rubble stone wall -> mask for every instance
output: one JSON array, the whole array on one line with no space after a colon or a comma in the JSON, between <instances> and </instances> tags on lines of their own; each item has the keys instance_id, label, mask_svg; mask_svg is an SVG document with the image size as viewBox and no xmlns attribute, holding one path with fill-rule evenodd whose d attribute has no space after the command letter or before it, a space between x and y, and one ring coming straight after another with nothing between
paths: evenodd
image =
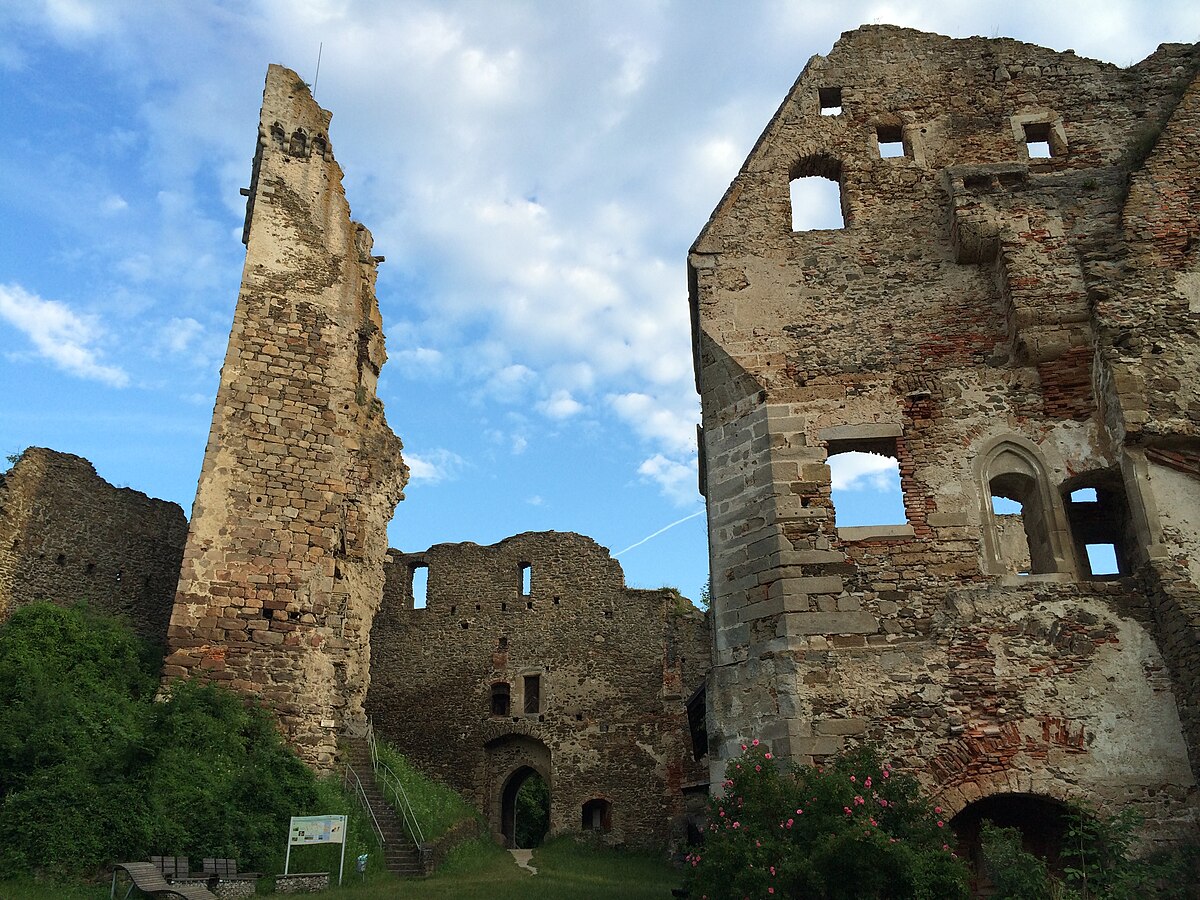
<instances>
[{"instance_id":1,"label":"rubble stone wall","mask_svg":"<svg viewBox=\"0 0 1200 900\"><path fill-rule=\"evenodd\" d=\"M387 425L375 388L386 354L374 289L377 262L368 230L351 221L328 131L330 114L315 103L305 83L290 69L269 67L247 206L245 267L194 508L170 632L165 678L194 677L221 681L267 702L277 713L289 740L311 764L323 769L334 763L337 734L366 724L362 711L369 680L369 629L383 592L386 529L407 477L399 440Z\"/></svg>"},{"instance_id":2,"label":"rubble stone wall","mask_svg":"<svg viewBox=\"0 0 1200 900\"><path fill-rule=\"evenodd\" d=\"M391 552L385 598L372 634L371 686L366 704L377 731L426 772L458 790L486 813L494 830L500 832L501 798L507 777L525 765L546 776L551 794L551 832L581 832L583 804L596 798L611 802L610 829L598 835L606 842L659 847L682 832L683 786L706 779L706 768L694 761L684 703L703 681L710 655L706 617L674 590L629 590L618 562L591 539L577 534L551 532L518 534L492 546L441 543L421 553ZM411 571L418 566L429 567L425 608L414 608ZM493 710L492 693L495 685L506 687L508 712ZM529 677L538 679L538 701L527 708ZM529 593L523 593L523 566L529 566Z\"/></svg>"},{"instance_id":3,"label":"rubble stone wall","mask_svg":"<svg viewBox=\"0 0 1200 900\"><path fill-rule=\"evenodd\" d=\"M46 600L64 605L84 601L97 610L124 618L143 638L164 645L188 525L180 506L128 488L117 488L98 476L91 463L77 456L30 446L7 473L0 475L0 621L24 603Z\"/></svg>"}]
</instances>

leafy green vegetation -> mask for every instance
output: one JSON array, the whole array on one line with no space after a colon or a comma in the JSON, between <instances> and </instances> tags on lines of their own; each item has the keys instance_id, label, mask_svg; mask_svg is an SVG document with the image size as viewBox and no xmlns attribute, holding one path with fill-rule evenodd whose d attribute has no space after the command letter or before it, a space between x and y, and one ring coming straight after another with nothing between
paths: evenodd
<instances>
[{"instance_id":1,"label":"leafy green vegetation","mask_svg":"<svg viewBox=\"0 0 1200 900\"><path fill-rule=\"evenodd\" d=\"M1196 847L1181 847L1139 858L1133 855L1134 835L1141 824L1140 818L1128 808L1112 816L1103 816L1074 805L1067 814L1067 831L1061 854L1062 874L1053 873L1042 859L1023 849L1021 831L984 822L981 831L982 860L996 900L1124 900L1185 898L1195 896L1194 887L1198 882L1200 860Z\"/></svg>"},{"instance_id":2,"label":"leafy green vegetation","mask_svg":"<svg viewBox=\"0 0 1200 900\"><path fill-rule=\"evenodd\" d=\"M160 661L156 653L121 623L80 606L68 609L41 602L18 609L0 630L0 809L9 833L0 847L0 872L40 872L64 876L96 871L119 860L146 859L152 854L233 857L246 869L275 872L281 865L288 817L317 803L315 777L283 743L269 715L223 689L191 683L176 684L164 702L155 702Z\"/></svg>"},{"instance_id":3,"label":"leafy green vegetation","mask_svg":"<svg viewBox=\"0 0 1200 900\"><path fill-rule=\"evenodd\" d=\"M920 898L943 900L967 897L968 869L950 850L951 837L940 810L925 800L914 777L894 773L868 749L840 756L824 767L783 767L757 740L727 767L722 795L711 800L710 829L701 848L689 855L692 896L720 900L733 897Z\"/></svg>"},{"instance_id":4,"label":"leafy green vegetation","mask_svg":"<svg viewBox=\"0 0 1200 900\"><path fill-rule=\"evenodd\" d=\"M549 790L544 780L535 773L526 778L516 794L515 827L515 838L516 846L522 848L535 848L541 846L549 827Z\"/></svg>"},{"instance_id":5,"label":"leafy green vegetation","mask_svg":"<svg viewBox=\"0 0 1200 900\"><path fill-rule=\"evenodd\" d=\"M427 842L435 841L462 820L479 816L478 812L455 791L427 777L410 764L405 757L385 742L379 741L377 747L380 760L389 767L403 786Z\"/></svg>"}]
</instances>

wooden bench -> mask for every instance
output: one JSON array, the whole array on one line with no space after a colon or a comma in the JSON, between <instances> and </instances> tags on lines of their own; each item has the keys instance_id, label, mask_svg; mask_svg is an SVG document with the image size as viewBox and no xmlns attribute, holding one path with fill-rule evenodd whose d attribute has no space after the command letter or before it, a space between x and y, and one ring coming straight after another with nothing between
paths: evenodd
<instances>
[{"instance_id":1,"label":"wooden bench","mask_svg":"<svg viewBox=\"0 0 1200 900\"><path fill-rule=\"evenodd\" d=\"M236 860L231 858L205 858L203 862L202 871L204 875L216 875L219 880L256 880L263 877L262 873L239 872Z\"/></svg>"},{"instance_id":2,"label":"wooden bench","mask_svg":"<svg viewBox=\"0 0 1200 900\"><path fill-rule=\"evenodd\" d=\"M110 900L115 900L117 893L119 871L124 871L132 882L122 898L128 898L135 887L140 891L153 897L170 898L181 898L181 900L218 900L218 898L202 884L173 884L168 882L159 866L152 862L125 862L114 865Z\"/></svg>"}]
</instances>

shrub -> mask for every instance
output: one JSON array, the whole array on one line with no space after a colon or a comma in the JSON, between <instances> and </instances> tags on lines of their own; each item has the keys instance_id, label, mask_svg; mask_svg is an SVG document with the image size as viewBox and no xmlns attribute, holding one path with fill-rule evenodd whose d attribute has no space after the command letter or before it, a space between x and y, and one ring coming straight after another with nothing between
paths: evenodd
<instances>
[{"instance_id":1,"label":"shrub","mask_svg":"<svg viewBox=\"0 0 1200 900\"><path fill-rule=\"evenodd\" d=\"M1061 876L1049 871L1044 861L1022 848L1020 830L1013 828L1001 828L984 821L981 831L981 847L984 867L993 885L993 896L1000 900L1137 900L1141 898L1181 898L1194 896L1192 887L1196 882L1196 853L1194 847L1181 847L1140 858L1133 857L1134 835L1142 823L1140 817L1128 808L1112 816L1104 816L1077 805L1068 809L1066 838L1061 854L1064 869Z\"/></svg>"},{"instance_id":2,"label":"shrub","mask_svg":"<svg viewBox=\"0 0 1200 900\"><path fill-rule=\"evenodd\" d=\"M15 873L38 871L61 875L93 871L116 861L147 858L151 854L234 857L244 866L272 870L281 863L288 818L314 802L314 776L282 742L269 714L223 689L191 683L174 685L167 702L154 702L160 660L152 649L118 621L80 606L68 609L41 602L18 609L0 629L0 810L9 834L0 845L0 871Z\"/></svg>"},{"instance_id":3,"label":"shrub","mask_svg":"<svg viewBox=\"0 0 1200 900\"><path fill-rule=\"evenodd\" d=\"M843 756L822 767L783 767L757 740L727 767L723 793L711 801L709 830L702 847L689 856L692 896L709 900L750 897L905 898L951 898L967 896L968 871L949 848L949 832L938 808L930 808L914 778L894 773L866 748Z\"/></svg>"}]
</instances>

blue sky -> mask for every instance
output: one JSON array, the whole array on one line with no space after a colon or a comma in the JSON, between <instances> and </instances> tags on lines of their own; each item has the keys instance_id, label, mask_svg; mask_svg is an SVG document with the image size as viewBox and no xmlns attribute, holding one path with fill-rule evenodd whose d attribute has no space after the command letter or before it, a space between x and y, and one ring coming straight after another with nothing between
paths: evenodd
<instances>
[{"instance_id":1,"label":"blue sky","mask_svg":"<svg viewBox=\"0 0 1200 900\"><path fill-rule=\"evenodd\" d=\"M316 84L317 100L334 113L331 136L354 215L373 231L383 264L378 289L390 356L379 387L390 424L403 438L413 478L390 529L391 544L412 552L444 540L489 543L525 530L579 530L618 552L632 586L674 585L696 598L708 574L702 507L695 485L696 420L686 302L685 252L809 56L828 51L840 32L868 22L890 22L958 36L1002 34L1127 66L1163 42L1200 40L1200 6L1192 2L742 2L443 3L395 2L138 2L134 0L0 1L0 237L0 454L39 444L86 456L108 480L177 502L190 511L242 267L241 223L266 65L281 62ZM835 476L850 496L869 497L879 474L863 466ZM850 501L839 506L841 524L852 524Z\"/></svg>"}]
</instances>

